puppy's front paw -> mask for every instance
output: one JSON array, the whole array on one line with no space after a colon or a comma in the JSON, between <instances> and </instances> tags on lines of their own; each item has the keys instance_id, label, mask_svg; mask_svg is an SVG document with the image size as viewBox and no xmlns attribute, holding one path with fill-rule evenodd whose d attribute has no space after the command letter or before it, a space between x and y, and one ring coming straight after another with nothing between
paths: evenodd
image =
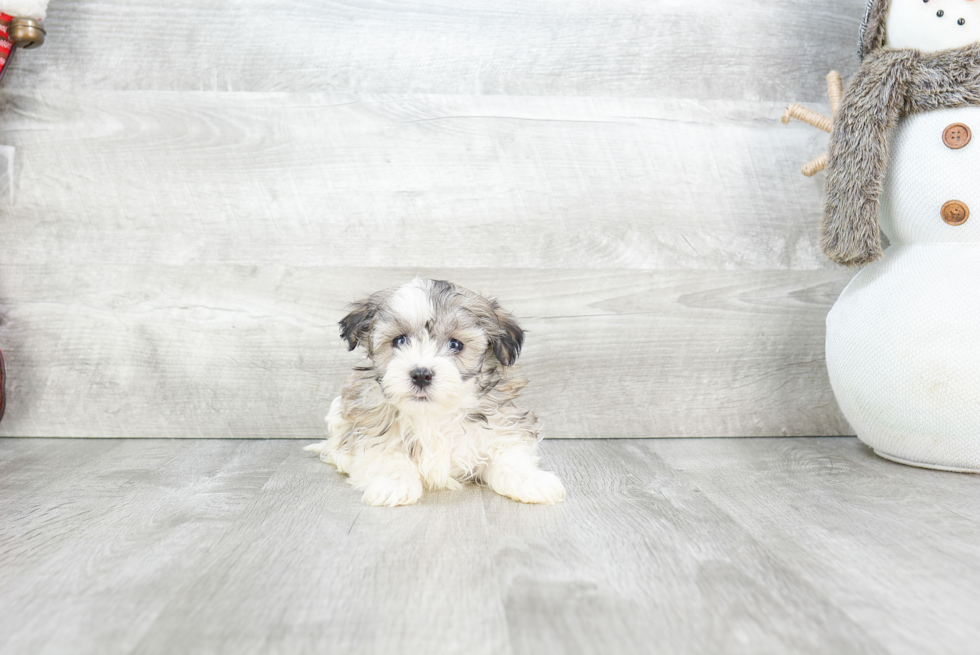
<instances>
[{"instance_id":1,"label":"puppy's front paw","mask_svg":"<svg viewBox=\"0 0 980 655\"><path fill-rule=\"evenodd\" d=\"M421 497L424 490L420 478L402 475L400 476L385 476L374 478L367 484L362 498L363 502L370 505L391 507L415 504Z\"/></svg>"},{"instance_id":2,"label":"puppy's front paw","mask_svg":"<svg viewBox=\"0 0 980 655\"><path fill-rule=\"evenodd\" d=\"M329 441L325 441L318 443L309 445L304 448L305 451L316 452L322 462L335 466L340 473L345 474L349 472L353 457L349 452L345 452L334 450L331 446Z\"/></svg>"},{"instance_id":3,"label":"puppy's front paw","mask_svg":"<svg viewBox=\"0 0 980 655\"><path fill-rule=\"evenodd\" d=\"M496 472L488 483L495 492L520 502L532 504L554 504L564 501L566 492L563 484L554 473L537 469L525 470L509 470Z\"/></svg>"},{"instance_id":4,"label":"puppy's front paw","mask_svg":"<svg viewBox=\"0 0 980 655\"><path fill-rule=\"evenodd\" d=\"M321 460L336 467L337 471L343 474L348 474L353 460L353 456L349 452L345 452L334 450L324 451L321 455Z\"/></svg>"}]
</instances>

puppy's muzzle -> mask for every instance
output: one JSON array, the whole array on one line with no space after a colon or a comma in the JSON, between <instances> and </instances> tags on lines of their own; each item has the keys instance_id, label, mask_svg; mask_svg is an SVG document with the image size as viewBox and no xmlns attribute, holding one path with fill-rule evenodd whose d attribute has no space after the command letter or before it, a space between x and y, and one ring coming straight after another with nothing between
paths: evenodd
<instances>
[{"instance_id":1,"label":"puppy's muzzle","mask_svg":"<svg viewBox=\"0 0 980 655\"><path fill-rule=\"evenodd\" d=\"M416 368L411 371L410 376L415 386L419 389L424 389L430 385L433 377L433 373L430 369L424 368Z\"/></svg>"}]
</instances>

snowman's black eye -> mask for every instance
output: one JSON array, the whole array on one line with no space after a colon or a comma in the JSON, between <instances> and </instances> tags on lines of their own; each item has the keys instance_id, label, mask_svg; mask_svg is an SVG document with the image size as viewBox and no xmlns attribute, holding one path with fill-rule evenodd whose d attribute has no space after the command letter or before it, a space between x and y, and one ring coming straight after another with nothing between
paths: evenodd
<instances>
[{"instance_id":1,"label":"snowman's black eye","mask_svg":"<svg viewBox=\"0 0 980 655\"><path fill-rule=\"evenodd\" d=\"M937 13L938 18L939 17L943 17L944 16L944 12L943 10L939 10Z\"/></svg>"},{"instance_id":2,"label":"snowman's black eye","mask_svg":"<svg viewBox=\"0 0 980 655\"><path fill-rule=\"evenodd\" d=\"M966 21L965 20L964 18L961 18L957 20L958 25L964 25Z\"/></svg>"}]
</instances>

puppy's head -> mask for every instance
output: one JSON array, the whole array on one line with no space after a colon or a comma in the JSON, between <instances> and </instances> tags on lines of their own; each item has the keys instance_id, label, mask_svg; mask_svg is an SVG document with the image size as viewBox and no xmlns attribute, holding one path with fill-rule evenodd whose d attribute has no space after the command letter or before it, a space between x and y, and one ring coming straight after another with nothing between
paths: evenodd
<instances>
[{"instance_id":1,"label":"puppy's head","mask_svg":"<svg viewBox=\"0 0 980 655\"><path fill-rule=\"evenodd\" d=\"M449 282L417 278L401 287L380 292L352 305L350 313L340 322L341 334L351 350L362 345L373 363L377 379L389 400L403 409L410 410L431 407L451 408L460 406L479 393L474 381L480 374L500 365L513 366L523 346L524 332L512 316L500 307L498 303Z\"/></svg>"}]
</instances>

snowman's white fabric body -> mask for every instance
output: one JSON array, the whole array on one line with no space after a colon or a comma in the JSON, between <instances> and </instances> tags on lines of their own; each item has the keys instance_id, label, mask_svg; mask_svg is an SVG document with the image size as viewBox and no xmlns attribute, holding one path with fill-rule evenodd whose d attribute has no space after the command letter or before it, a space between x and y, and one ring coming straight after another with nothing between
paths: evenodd
<instances>
[{"instance_id":1,"label":"snowman's white fabric body","mask_svg":"<svg viewBox=\"0 0 980 655\"><path fill-rule=\"evenodd\" d=\"M883 258L862 269L845 289L827 318L826 359L832 385L840 407L860 439L886 458L926 467L980 472L980 106L931 111L902 118L892 138L879 211L880 227L891 243ZM963 17L980 31L980 2L957 0L925 3L921 0L892 0L885 43L915 48L917 29L922 35L920 50L933 49L937 42L938 27L945 29ZM953 200L972 210L973 216L960 226L943 220L941 208ZM969 144L953 148L943 140L948 127L959 124L973 132ZM935 16L943 8L945 16Z\"/></svg>"},{"instance_id":2,"label":"snowman's white fabric body","mask_svg":"<svg viewBox=\"0 0 980 655\"><path fill-rule=\"evenodd\" d=\"M948 225L939 214L946 201L957 200L980 213L980 107L939 110L902 119L893 138L880 211L881 228L891 243L883 258L860 271L840 296L827 319L826 360L838 404L861 440L886 457L929 466L980 471L980 215L959 226ZM942 134L950 124L967 124L977 137L964 148L953 150L944 145Z\"/></svg>"}]
</instances>

